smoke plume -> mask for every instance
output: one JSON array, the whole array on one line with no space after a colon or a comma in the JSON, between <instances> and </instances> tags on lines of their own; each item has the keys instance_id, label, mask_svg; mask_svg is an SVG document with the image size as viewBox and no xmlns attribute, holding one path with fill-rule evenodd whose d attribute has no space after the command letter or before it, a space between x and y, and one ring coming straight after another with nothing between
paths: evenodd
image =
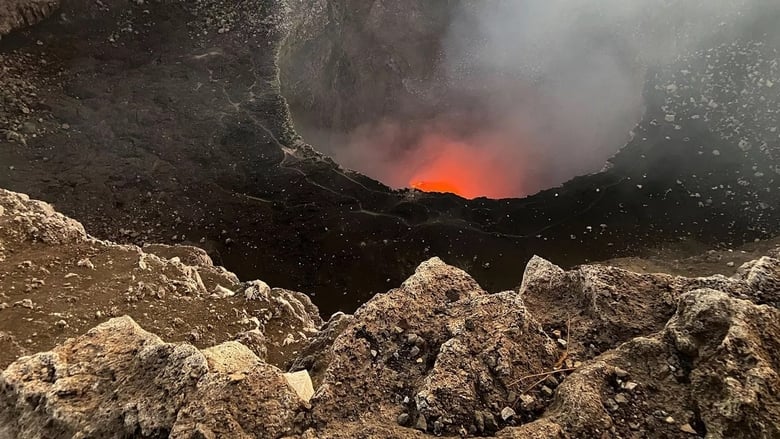
<instances>
[{"instance_id":1,"label":"smoke plume","mask_svg":"<svg viewBox=\"0 0 780 439\"><path fill-rule=\"evenodd\" d=\"M419 106L429 108L425 116L391 117L356 129L329 151L339 162L396 187L416 186L426 190L453 191L470 198L482 195L493 197L523 196L561 183L575 176L597 171L624 144L643 111L642 93L648 69L673 62L677 57L716 40L737 38L759 16L767 0L495 0L460 2L451 15L446 34L442 37L434 75L422 81L406 81L411 94L419 97Z\"/></svg>"}]
</instances>

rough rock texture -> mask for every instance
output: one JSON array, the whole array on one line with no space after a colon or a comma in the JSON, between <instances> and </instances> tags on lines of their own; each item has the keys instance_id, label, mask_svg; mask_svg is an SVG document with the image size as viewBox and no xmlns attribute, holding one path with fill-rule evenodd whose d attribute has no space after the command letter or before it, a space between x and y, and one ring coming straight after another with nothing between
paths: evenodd
<instances>
[{"instance_id":1,"label":"rough rock texture","mask_svg":"<svg viewBox=\"0 0 780 439\"><path fill-rule=\"evenodd\" d=\"M143 249L90 239L80 224L21 194L0 191L0 295L14 304L0 307L4 356L59 347L15 360L0 376L0 438L80 437L267 438L410 438L428 435L524 438L607 437L725 437L766 438L779 436L780 341L780 262L777 251L741 265L734 276L690 277L642 273L601 265L583 266L567 271L539 257L530 260L518 290L489 294L463 271L434 258L425 262L398 288L374 297L353 315L336 314L324 325L306 295L270 287L261 280L240 284L233 274L217 267L197 248L150 245ZM201 350L189 343L165 343L127 317L111 319L75 338L66 338L98 317L91 314L95 300L117 303L112 313L128 312L163 332L182 333L192 327L199 328L183 338L211 347ZM182 315L169 327L165 321L174 311ZM163 288L147 292L138 282ZM74 285L67 296L55 292Z\"/></svg>"},{"instance_id":2,"label":"rough rock texture","mask_svg":"<svg viewBox=\"0 0 780 439\"><path fill-rule=\"evenodd\" d=\"M315 420L342 419L376 422L384 418L394 419L403 412L411 416L412 425L424 425L423 431L455 433L472 425L480 431L497 430L495 419L502 408L513 403L510 393L523 375L535 374L553 368L559 354L553 341L544 334L537 323L528 315L521 299L512 292L488 295L466 274L434 258L424 263L400 288L378 296L356 311L353 322L336 338L331 349L333 356L319 391L313 400ZM480 423L474 416L494 420Z\"/></svg>"},{"instance_id":3,"label":"rough rock texture","mask_svg":"<svg viewBox=\"0 0 780 439\"><path fill-rule=\"evenodd\" d=\"M559 389L554 403L539 421L517 428L506 429L499 437L561 437L562 430L575 437L631 437L640 432L652 432L652 437L689 437L693 436L769 438L780 434L776 391L780 388L778 375L777 332L780 328L780 312L775 308L733 298L715 290L701 289L682 295L676 313L663 330L646 337L638 337L590 361L566 378Z\"/></svg>"},{"instance_id":4,"label":"rough rock texture","mask_svg":"<svg viewBox=\"0 0 780 439\"><path fill-rule=\"evenodd\" d=\"M322 323L317 311L307 296L294 292L271 288L259 281L242 284L235 274L214 265L205 252L195 247L152 245L141 248L130 245L119 245L89 237L81 224L56 212L51 205L30 199L25 195L0 189L0 341L0 365L5 366L18 356L49 349L68 338L84 332L105 318L128 314L147 328L169 339L190 342L201 347L211 346L240 336L261 357L281 366L290 361ZM265 286L259 294L258 285Z\"/></svg>"},{"instance_id":5,"label":"rough rock texture","mask_svg":"<svg viewBox=\"0 0 780 439\"><path fill-rule=\"evenodd\" d=\"M0 437L160 437L191 438L195 433L203 437L278 437L286 432L302 402L278 369L262 362L241 345L219 346L203 352L188 344L168 344L142 329L129 317L121 317L107 322L49 352L21 358L0 376Z\"/></svg>"},{"instance_id":6,"label":"rough rock texture","mask_svg":"<svg viewBox=\"0 0 780 439\"><path fill-rule=\"evenodd\" d=\"M2 0L0 3L0 37L14 30L33 25L45 19L49 16L59 7L60 0Z\"/></svg>"},{"instance_id":7,"label":"rough rock texture","mask_svg":"<svg viewBox=\"0 0 780 439\"><path fill-rule=\"evenodd\" d=\"M637 336L648 334L661 329L675 312L680 294L700 288L710 288L726 292L735 297L751 300L757 304L778 305L777 281L780 277L780 261L767 257L744 263L733 277L717 276L691 278L661 274L641 274L618 268L600 265L585 265L568 272L541 258L535 256L526 266L523 281L518 291L528 306L535 310L543 310L543 314L537 316L546 328L553 327L560 329L568 322L577 336L571 349L589 349L591 355Z\"/></svg>"},{"instance_id":8,"label":"rough rock texture","mask_svg":"<svg viewBox=\"0 0 780 439\"><path fill-rule=\"evenodd\" d=\"M327 368L333 358L333 354L330 348L338 336L347 329L354 320L354 316L341 313L336 313L330 318L310 340L310 342L303 348L294 362L291 366L291 370L308 370L312 377L314 384L318 386L321 383Z\"/></svg>"}]
</instances>

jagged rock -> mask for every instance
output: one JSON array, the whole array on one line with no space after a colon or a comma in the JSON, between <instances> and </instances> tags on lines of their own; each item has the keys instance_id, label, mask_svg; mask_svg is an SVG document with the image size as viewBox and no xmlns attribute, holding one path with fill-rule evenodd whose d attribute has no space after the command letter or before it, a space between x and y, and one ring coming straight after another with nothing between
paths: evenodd
<instances>
[{"instance_id":1,"label":"jagged rock","mask_svg":"<svg viewBox=\"0 0 780 439\"><path fill-rule=\"evenodd\" d=\"M259 280L254 280L256 281L249 282L248 285L244 291L244 296L246 300L258 300L262 298L266 298L270 295L271 291L270 285L269 287L267 283Z\"/></svg>"},{"instance_id":2,"label":"jagged rock","mask_svg":"<svg viewBox=\"0 0 780 439\"><path fill-rule=\"evenodd\" d=\"M236 336L236 341L247 347L249 349L259 358L263 360L267 360L268 350L267 344L268 342L263 332L258 329L253 329L253 330L242 332Z\"/></svg>"},{"instance_id":3,"label":"jagged rock","mask_svg":"<svg viewBox=\"0 0 780 439\"><path fill-rule=\"evenodd\" d=\"M752 300L757 303L776 303L777 295L772 293L773 286L780 280L780 263L771 258L764 258L745 265L737 275L731 278L719 275L708 277L688 278L663 274L641 274L618 268L600 265L584 265L568 272L539 257L535 257L527 264L522 283L518 291L529 308L536 311L535 317L546 327L566 328L569 322L571 331L575 336L571 341L574 345L569 350L578 351L593 343L597 353L613 347L634 337L660 330L674 313L679 295L700 288L711 288L727 292L733 296Z\"/></svg>"},{"instance_id":4,"label":"jagged rock","mask_svg":"<svg viewBox=\"0 0 780 439\"><path fill-rule=\"evenodd\" d=\"M553 367L559 353L553 341L543 333L525 308L518 295L512 292L488 295L465 273L434 258L424 263L400 288L374 298L355 313L354 320L334 341L331 359L320 389L313 400L315 418L324 422L339 419L354 419L368 408L381 413L386 411L400 413L401 408L395 401L398 394L413 399L419 416L438 421L445 432L455 433L461 425L471 425L474 411L482 411L492 421L491 428L496 431L495 416L509 402L507 389L518 385L523 375L531 375ZM408 355L419 338L424 344L419 359ZM396 326L407 332L403 335L391 330ZM454 291L460 299L455 302L449 301ZM371 354L371 349L379 353L375 359Z\"/></svg>"},{"instance_id":5,"label":"jagged rock","mask_svg":"<svg viewBox=\"0 0 780 439\"><path fill-rule=\"evenodd\" d=\"M279 436L287 431L296 412L304 404L278 369L264 363L239 343L231 342L201 352L187 344L168 344L142 329L129 317L110 320L51 351L19 359L0 376L0 437L114 437L140 435L147 437L170 434L170 437L189 438L197 431L208 437L229 434L233 437L258 437Z\"/></svg>"},{"instance_id":6,"label":"jagged rock","mask_svg":"<svg viewBox=\"0 0 780 439\"><path fill-rule=\"evenodd\" d=\"M35 242L40 242L51 245L61 245L74 243L86 239L86 233L82 225L76 221L56 212L52 206L47 203L30 199L27 195L12 192L0 189L0 205L4 207L0 220L0 236L7 246L26 241Z\"/></svg>"},{"instance_id":7,"label":"jagged rock","mask_svg":"<svg viewBox=\"0 0 780 439\"><path fill-rule=\"evenodd\" d=\"M751 292L749 298L757 303L761 304L765 303L776 307L780 307L780 297L777 293L780 289L780 260L769 256L765 256L761 258L747 263L741 266L734 277L745 282Z\"/></svg>"},{"instance_id":8,"label":"jagged rock","mask_svg":"<svg viewBox=\"0 0 780 439\"><path fill-rule=\"evenodd\" d=\"M49 16L59 7L60 0L0 0L0 37L14 30L33 25L45 19Z\"/></svg>"},{"instance_id":9,"label":"jagged rock","mask_svg":"<svg viewBox=\"0 0 780 439\"><path fill-rule=\"evenodd\" d=\"M185 394L194 391L198 382L208 371L206 360L194 347L185 345L177 346L163 343L158 337L143 330L128 317L112 320L95 328L80 338L71 340L53 351L22 358L12 365L0 376L3 408L0 412L1 437L76 436L109 437L117 433L131 434L136 431L148 435L170 430L185 399ZM122 382L122 386L116 387L115 382ZM159 395L169 395L163 400Z\"/></svg>"},{"instance_id":10,"label":"jagged rock","mask_svg":"<svg viewBox=\"0 0 780 439\"><path fill-rule=\"evenodd\" d=\"M238 277L234 274L224 269L223 267L215 266L211 258L206 251L200 248L186 245L178 245L174 246L161 244L148 244L143 246L142 251L153 254L165 259L171 259L178 258L179 261L186 265L202 268L214 269L226 276L235 284L239 283Z\"/></svg>"},{"instance_id":11,"label":"jagged rock","mask_svg":"<svg viewBox=\"0 0 780 439\"><path fill-rule=\"evenodd\" d=\"M305 370L295 372L285 373L284 376L288 383L296 392L303 402L309 402L314 393L312 381L307 371Z\"/></svg>"},{"instance_id":12,"label":"jagged rock","mask_svg":"<svg viewBox=\"0 0 780 439\"><path fill-rule=\"evenodd\" d=\"M244 342L260 357L285 368L299 348L306 344L322 323L316 308L304 294L270 288L261 296L247 302L241 295L232 296L227 292L242 291L242 286L235 274L214 265L204 250L183 246L148 245L143 248L94 239L86 234L81 224L58 213L48 204L30 199L25 195L0 189L0 260L3 272L0 276L0 291L4 293L3 301L27 305L32 316L14 315L0 321L0 330L8 336L0 338L0 366L4 367L19 356L49 349L71 337L85 332L99 319L128 314L151 331L172 340L187 340L201 347L213 346L237 337ZM44 332L20 319L30 317L43 326L58 329ZM224 292L220 297L211 297L214 290ZM56 323L64 318L69 322L64 327Z\"/></svg>"},{"instance_id":13,"label":"jagged rock","mask_svg":"<svg viewBox=\"0 0 780 439\"><path fill-rule=\"evenodd\" d=\"M313 332L321 326L323 322L316 307L308 296L302 293L287 290L278 288L272 289L262 280L249 281L244 291L244 297L248 302L256 301L267 304L265 309L269 312L260 318L262 325L273 319L283 318L301 323L303 331Z\"/></svg>"},{"instance_id":14,"label":"jagged rock","mask_svg":"<svg viewBox=\"0 0 780 439\"><path fill-rule=\"evenodd\" d=\"M230 374L254 368L260 363L260 359L250 350L245 346L238 342L234 341L230 341L201 351L206 359L208 366L210 372L215 373Z\"/></svg>"},{"instance_id":15,"label":"jagged rock","mask_svg":"<svg viewBox=\"0 0 780 439\"><path fill-rule=\"evenodd\" d=\"M780 379L777 372L780 362L774 353L779 348L780 312L774 307L756 305L715 290L702 289L683 294L676 313L663 331L649 337L638 337L589 362L568 377L558 390L555 403L540 419L530 424L505 430L500 437L523 437L558 438L563 430L576 437L597 437L614 427L622 435L629 435L628 426L616 422L604 409L604 401L617 391L611 378L616 366L626 370L640 382L653 383L638 395L641 405L632 403L624 406L621 416L629 418L633 415L641 416L643 411L663 410L679 420L688 421L688 425L700 423L712 437L776 437L779 433L780 412L776 403L771 402L780 389ZM671 425L659 426L653 433L674 435L679 427Z\"/></svg>"},{"instance_id":16,"label":"jagged rock","mask_svg":"<svg viewBox=\"0 0 780 439\"><path fill-rule=\"evenodd\" d=\"M323 377L328 365L333 357L333 353L330 348L336 339L354 320L353 316L340 313L336 313L320 329L318 333L311 338L309 343L305 346L290 367L291 370L308 370L311 375L314 384L318 387L322 381Z\"/></svg>"}]
</instances>

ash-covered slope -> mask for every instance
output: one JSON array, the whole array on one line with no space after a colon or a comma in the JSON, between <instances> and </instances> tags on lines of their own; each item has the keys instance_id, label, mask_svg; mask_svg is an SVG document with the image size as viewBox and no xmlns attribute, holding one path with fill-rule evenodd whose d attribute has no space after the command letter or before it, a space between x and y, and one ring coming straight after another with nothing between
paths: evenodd
<instances>
[{"instance_id":1,"label":"ash-covered slope","mask_svg":"<svg viewBox=\"0 0 780 439\"><path fill-rule=\"evenodd\" d=\"M777 106L777 75L775 47L745 40L699 53L655 76L648 85L649 106L633 141L614 158L612 168L522 200L466 200L450 195L396 192L364 176L343 169L296 138L278 79L288 53L279 51L287 32L319 31L320 21L307 21L280 2L143 2L66 0L56 16L35 27L9 35L0 44L0 96L0 185L56 204L58 208L82 222L98 237L131 243L160 242L198 244L218 261L245 278L262 278L274 284L309 293L325 313L352 309L411 274L418 264L434 255L473 274L490 292L512 287L518 278L518 267L537 253L566 265L638 252L647 247L684 238L725 246L776 235L780 223L778 216L777 137L751 129L738 136L723 132L725 117L738 117L742 125L771 119ZM681 107L690 101L685 82L719 106L696 121ZM673 75L679 91L672 94L667 88ZM674 123L665 120L675 110ZM739 147L748 138L751 148Z\"/></svg>"},{"instance_id":2,"label":"ash-covered slope","mask_svg":"<svg viewBox=\"0 0 780 439\"><path fill-rule=\"evenodd\" d=\"M204 297L193 279L231 285L232 275L203 261L192 266L134 248L88 239L80 224L54 212L51 206L5 191L0 202L1 271L36 270L44 281L27 294L9 286L15 276L1 277L3 295L36 294L36 290L55 287L60 274L85 245L114 256L115 264L100 263L100 255L71 269L88 272L67 279L119 279L118 284L104 284L99 293L86 282L72 291L77 303L87 303L98 294L109 300L125 301L128 294L120 280L135 275L168 291L163 297L142 297L120 310L164 331L166 318L188 300L210 309L209 338L200 342L221 344L201 350L186 342L169 344L141 328L129 317L113 318L72 339L61 336L71 325L40 326L30 340L18 341L26 350L54 349L15 360L0 376L0 438L72 437L287 438L422 437L433 435L456 437L491 436L510 438L607 437L731 437L762 438L780 435L778 341L780 337L780 251L742 265L736 275L689 278L658 274L639 274L613 267L592 265L566 271L536 256L527 265L519 288L495 294L486 293L468 274L435 258L426 261L399 287L371 299L352 315L336 314L324 325L303 295L277 290L261 292L255 280L240 297ZM16 306L0 310L1 321L23 318L35 322L74 307L68 297L52 295L29 308ZM256 324L250 346L227 339L242 329L233 323L240 307ZM313 377L314 389L299 386L301 374L283 373L306 368ZM286 332L281 362L264 359ZM21 324L3 328L4 340L25 329ZM198 254L193 248L158 248L159 252ZM183 316L176 326L191 327L204 321ZM17 265L17 259L37 252L35 263ZM45 255L56 257L53 264L39 265ZM131 266L121 262L121 256L133 255Z\"/></svg>"}]
</instances>

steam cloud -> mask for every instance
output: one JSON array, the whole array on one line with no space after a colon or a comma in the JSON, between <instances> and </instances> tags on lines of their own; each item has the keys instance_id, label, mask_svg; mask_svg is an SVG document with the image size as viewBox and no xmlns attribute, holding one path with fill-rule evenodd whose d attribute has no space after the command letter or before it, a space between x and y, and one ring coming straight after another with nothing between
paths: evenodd
<instances>
[{"instance_id":1,"label":"steam cloud","mask_svg":"<svg viewBox=\"0 0 780 439\"><path fill-rule=\"evenodd\" d=\"M648 68L673 62L675 58L715 39L732 39L745 30L769 0L497 0L461 2L453 15L447 33L441 41L442 54L435 78L406 84L422 101L436 102L437 114L420 122L389 118L351 132L345 146L330 152L342 163L396 187L405 187L416 179L435 180L447 173L462 185L461 193L470 197L485 195L493 197L523 196L559 184L574 176L596 171L624 144L642 112L642 93Z\"/></svg>"}]
</instances>

